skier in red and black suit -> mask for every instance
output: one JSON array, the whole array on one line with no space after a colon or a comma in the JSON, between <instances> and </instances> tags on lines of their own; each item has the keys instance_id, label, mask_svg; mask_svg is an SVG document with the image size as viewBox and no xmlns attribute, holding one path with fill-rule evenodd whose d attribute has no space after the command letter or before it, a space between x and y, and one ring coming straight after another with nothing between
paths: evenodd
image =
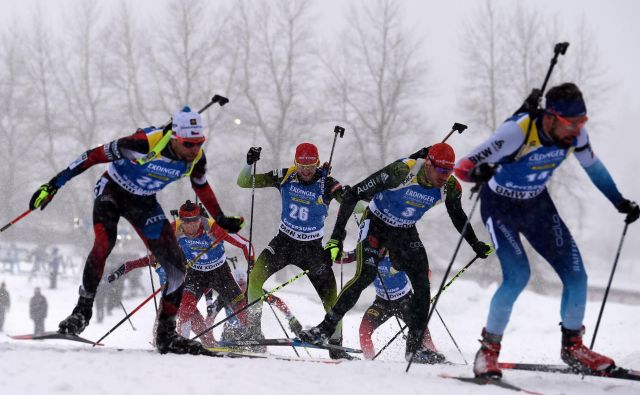
<instances>
[{"instance_id":1,"label":"skier in red and black suit","mask_svg":"<svg viewBox=\"0 0 640 395\"><path fill-rule=\"evenodd\" d=\"M190 263L185 282L185 290L183 294L179 314L178 331L184 335L188 335L189 323L193 331L199 334L207 328L199 322L190 320L197 309L197 303L208 288L217 292L223 303L234 311L238 311L246 306L244 294L236 282L226 261L226 256L223 241L227 242L243 250L245 257L248 261L253 261L253 252L249 252L249 241L238 234L229 234L211 219L203 217L198 206L189 200L180 207L178 220L173 224L179 244ZM209 331L203 335L203 342L207 345L214 346L213 332ZM246 311L237 315L242 326L246 327L247 323ZM210 245L217 241L217 245L210 249Z\"/></svg>"},{"instance_id":2,"label":"skier in red and black suit","mask_svg":"<svg viewBox=\"0 0 640 395\"><path fill-rule=\"evenodd\" d=\"M206 208L220 226L233 234L240 229L244 221L242 217L228 217L224 215L206 178L206 161L202 145L205 141L200 115L186 107L173 116L172 124L163 129L150 128L137 130L133 135L118 139L87 151L35 192L29 203L30 209L45 208L60 188L72 178L94 165L101 163L110 163L108 169L98 180L94 192L93 218L95 238L94 244L85 264L78 302L72 314L59 323L59 333L80 334L87 326L92 314L92 307L97 288L103 273L106 259L115 245L117 233L117 225L120 217L126 218L136 230L145 244L167 273L167 284L160 303L158 330L156 338L156 345L160 353L200 353L202 349L201 343L180 337L175 331L176 317L182 296L185 273L185 259L170 224L156 198L156 193L172 182L188 176L194 190Z\"/></svg>"}]
</instances>

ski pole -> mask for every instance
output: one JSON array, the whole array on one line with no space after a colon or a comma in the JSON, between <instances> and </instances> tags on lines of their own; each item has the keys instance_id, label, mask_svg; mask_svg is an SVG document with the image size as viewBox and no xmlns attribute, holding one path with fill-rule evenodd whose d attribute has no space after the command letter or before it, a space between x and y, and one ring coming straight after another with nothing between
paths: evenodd
<instances>
[{"instance_id":1,"label":"ski pole","mask_svg":"<svg viewBox=\"0 0 640 395\"><path fill-rule=\"evenodd\" d=\"M214 95L209 102L202 107L198 112L198 114L202 114L204 112L212 105L216 103L218 103L221 107L228 103L229 99L223 96L216 94L214 94ZM163 125L161 129L163 129L169 126L172 122L172 120L170 120L170 121Z\"/></svg>"},{"instance_id":2,"label":"ski pole","mask_svg":"<svg viewBox=\"0 0 640 395\"><path fill-rule=\"evenodd\" d=\"M429 321L436 307L438 301L442 292L446 281L461 245L467 228L470 226L470 220L477 206L479 199L476 199L468 217L462 229L461 234L455 249L452 257L443 277L442 281L432 306L428 313L426 321L423 326L419 339L421 339L424 335L425 330L428 326ZM413 362L417 349L414 349L412 353L406 368L405 372L408 372ZM479 256L477 255L474 259L475 259Z\"/></svg>"},{"instance_id":3,"label":"ski pole","mask_svg":"<svg viewBox=\"0 0 640 395\"><path fill-rule=\"evenodd\" d=\"M435 311L436 313L441 322L452 341L455 346L463 359L465 363L465 365L469 365L461 350L454 338L452 334L445 323L440 313L436 310Z\"/></svg>"},{"instance_id":4,"label":"ski pole","mask_svg":"<svg viewBox=\"0 0 640 395\"><path fill-rule=\"evenodd\" d=\"M590 348L593 349L595 341L605 306L611 286L614 274L615 273L618 261L629 224L625 223L622 235L619 243L611 273L608 282L603 299L599 313L593 336L591 342Z\"/></svg>"},{"instance_id":5,"label":"ski pole","mask_svg":"<svg viewBox=\"0 0 640 395\"><path fill-rule=\"evenodd\" d=\"M152 289L152 292L155 293L155 286L152 273L151 264L151 259L149 256L149 251L146 252L148 252L147 256L149 260L148 265L147 264L148 268L150 277L150 281ZM158 311L158 305L156 299L154 295L154 306L157 313Z\"/></svg>"},{"instance_id":6,"label":"ski pole","mask_svg":"<svg viewBox=\"0 0 640 395\"><path fill-rule=\"evenodd\" d=\"M290 340L290 337L286 330L281 321L277 315L272 305L268 303L267 304L270 308L279 325L284 333L286 337L286 338ZM300 356L295 346L291 345L291 346L295 353L297 357L301 357Z\"/></svg>"},{"instance_id":7,"label":"ski pole","mask_svg":"<svg viewBox=\"0 0 640 395\"><path fill-rule=\"evenodd\" d=\"M17 217L5 225L1 228L0 227L0 232L2 232L4 231L34 210L28 209Z\"/></svg>"},{"instance_id":8,"label":"ski pole","mask_svg":"<svg viewBox=\"0 0 640 395\"><path fill-rule=\"evenodd\" d=\"M451 279L442 289L442 291L446 290L449 286L465 272L480 256L476 256L468 263L454 276ZM401 331L398 331L387 343L374 357L373 360L396 339L403 331L407 327L406 325L401 327ZM434 303L435 297L430 300L430 303Z\"/></svg>"},{"instance_id":9,"label":"ski pole","mask_svg":"<svg viewBox=\"0 0 640 395\"><path fill-rule=\"evenodd\" d=\"M120 300L120 304L125 314L125 316L128 316L128 314L122 302ZM132 322L130 318L128 318L128 320L133 330L136 331L136 329Z\"/></svg>"},{"instance_id":10,"label":"ski pole","mask_svg":"<svg viewBox=\"0 0 640 395\"><path fill-rule=\"evenodd\" d=\"M259 298L250 303L247 304L243 307L237 311L215 324L209 327L191 339L193 340L197 339L207 332L213 329L233 317L257 303L264 300L270 295L274 293L302 277L310 271L306 270L301 273L295 276L284 283L274 288L270 291L265 293Z\"/></svg>"},{"instance_id":11,"label":"ski pole","mask_svg":"<svg viewBox=\"0 0 640 395\"><path fill-rule=\"evenodd\" d=\"M335 148L336 142L338 137L343 138L345 130L345 128L341 126L337 125L334 128L333 133L334 131L334 137L330 154L330 158L328 163L328 167L327 171L330 172L332 160ZM341 264L340 269L340 289L342 292L343 286L343 268Z\"/></svg>"},{"instance_id":12,"label":"ski pole","mask_svg":"<svg viewBox=\"0 0 640 395\"><path fill-rule=\"evenodd\" d=\"M395 340L407 327L407 325L403 325L405 326L402 326L400 331L399 331L388 341L386 345L381 348L375 355L372 359L373 360L375 360L388 346L392 344Z\"/></svg>"},{"instance_id":13,"label":"ski pole","mask_svg":"<svg viewBox=\"0 0 640 395\"><path fill-rule=\"evenodd\" d=\"M97 345L117 328L134 314L141 308L159 292L164 289L164 286L160 286L155 292L150 295L133 310L128 314L120 321L106 333L98 340L93 344L93 348Z\"/></svg>"},{"instance_id":14,"label":"ski pole","mask_svg":"<svg viewBox=\"0 0 640 395\"><path fill-rule=\"evenodd\" d=\"M336 125L333 130L334 134L334 138L330 155L329 164L329 168L331 165L333 156L336 143L338 137L343 138L345 130L345 128L341 126L337 125Z\"/></svg>"},{"instance_id":15,"label":"ski pole","mask_svg":"<svg viewBox=\"0 0 640 395\"><path fill-rule=\"evenodd\" d=\"M250 216L249 239L249 252L248 256L251 257L253 249L252 238L253 223L254 213L255 193L256 171L257 165L257 161L253 163L252 174L252 182L251 205ZM253 268L253 260L248 259L247 264L247 282L249 281L249 277L251 272ZM248 303L248 292L245 292L245 302ZM258 155L261 151L261 147L253 147L258 149Z\"/></svg>"}]
</instances>

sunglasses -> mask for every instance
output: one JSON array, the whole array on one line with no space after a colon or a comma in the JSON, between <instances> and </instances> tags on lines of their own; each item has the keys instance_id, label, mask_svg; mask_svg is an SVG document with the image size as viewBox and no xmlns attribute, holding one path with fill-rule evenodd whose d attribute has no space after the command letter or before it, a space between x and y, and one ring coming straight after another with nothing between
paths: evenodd
<instances>
[{"instance_id":1,"label":"sunglasses","mask_svg":"<svg viewBox=\"0 0 640 395\"><path fill-rule=\"evenodd\" d=\"M295 162L296 167L300 170L314 170L318 167L318 163L313 164L305 165Z\"/></svg>"},{"instance_id":2,"label":"sunglasses","mask_svg":"<svg viewBox=\"0 0 640 395\"><path fill-rule=\"evenodd\" d=\"M198 142L185 141L181 141L181 143L185 148L189 148L200 147L204 144L204 141Z\"/></svg>"},{"instance_id":3,"label":"sunglasses","mask_svg":"<svg viewBox=\"0 0 640 395\"><path fill-rule=\"evenodd\" d=\"M429 161L437 173L444 175L451 175L454 169L450 168L447 168L435 165L431 159L429 159Z\"/></svg>"},{"instance_id":4,"label":"sunglasses","mask_svg":"<svg viewBox=\"0 0 640 395\"><path fill-rule=\"evenodd\" d=\"M200 218L197 216L195 217L182 217L181 219L183 223L192 223L199 222Z\"/></svg>"},{"instance_id":5,"label":"sunglasses","mask_svg":"<svg viewBox=\"0 0 640 395\"><path fill-rule=\"evenodd\" d=\"M566 118L563 117L553 110L547 110L547 113L554 116L564 127L574 129L581 129L588 120L588 116L584 116L580 117L577 121L570 121Z\"/></svg>"}]
</instances>

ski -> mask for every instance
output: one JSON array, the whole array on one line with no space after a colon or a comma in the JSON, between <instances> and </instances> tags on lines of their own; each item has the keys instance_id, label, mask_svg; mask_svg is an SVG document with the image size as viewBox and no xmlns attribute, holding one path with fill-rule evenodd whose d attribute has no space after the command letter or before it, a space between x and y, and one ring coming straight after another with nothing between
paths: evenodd
<instances>
[{"instance_id":1,"label":"ski","mask_svg":"<svg viewBox=\"0 0 640 395\"><path fill-rule=\"evenodd\" d=\"M453 379L463 382L475 384L480 385L494 385L502 388L524 393L532 395L542 395L541 393L533 391L527 390L498 378L482 377L476 377L454 376L442 373L438 376L442 378Z\"/></svg>"},{"instance_id":2,"label":"ski","mask_svg":"<svg viewBox=\"0 0 640 395\"><path fill-rule=\"evenodd\" d=\"M16 340L39 340L58 339L67 340L90 344L93 345L102 346L105 344L95 342L79 336L74 334L63 334L56 331L50 331L38 335L34 334L19 335L9 336L9 337Z\"/></svg>"},{"instance_id":3,"label":"ski","mask_svg":"<svg viewBox=\"0 0 640 395\"><path fill-rule=\"evenodd\" d=\"M212 347L206 349L215 352L230 352L244 355L250 357L279 360L288 361L305 362L320 363L336 365L342 362L342 360L337 360L317 358L308 358L292 357L273 354L267 353L255 353L244 351L239 351L233 348L227 347Z\"/></svg>"},{"instance_id":4,"label":"ski","mask_svg":"<svg viewBox=\"0 0 640 395\"><path fill-rule=\"evenodd\" d=\"M220 341L217 343L221 346L232 347L255 346L280 346L312 348L342 351L349 353L362 353L362 351L358 349L323 343L324 344L316 344L304 342L296 339L277 338L275 339L261 339L247 340L225 341Z\"/></svg>"},{"instance_id":5,"label":"ski","mask_svg":"<svg viewBox=\"0 0 640 395\"><path fill-rule=\"evenodd\" d=\"M552 373L573 374L600 377L605 377L629 380L640 381L640 371L622 368L617 366L603 371L584 371L565 365L542 364L528 363L499 363L499 367L503 369L508 369L534 371Z\"/></svg>"}]
</instances>

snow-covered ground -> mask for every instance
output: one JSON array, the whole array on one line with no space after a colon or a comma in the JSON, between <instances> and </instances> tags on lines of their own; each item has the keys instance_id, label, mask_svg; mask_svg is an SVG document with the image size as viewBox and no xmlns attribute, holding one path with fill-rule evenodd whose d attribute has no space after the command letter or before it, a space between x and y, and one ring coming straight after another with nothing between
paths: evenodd
<instances>
[{"instance_id":1,"label":"snow-covered ground","mask_svg":"<svg viewBox=\"0 0 640 395\"><path fill-rule=\"evenodd\" d=\"M73 342L51 340L42 342L13 340L4 335L30 333L34 329L28 314L28 303L35 286L41 286L50 306L46 327L51 331L70 312L77 297L77 280L63 280L56 291L48 290L42 278L29 283L25 276L10 276L2 274L0 281L5 281L12 297L12 307L6 318L4 333L0 333L0 393L5 394L191 394L277 394L281 395L374 394L438 394L488 394L513 392L493 386L483 387L440 378L439 373L471 376L471 366L427 366L414 364L409 372L405 374L404 345L399 340L382 354L379 361L344 362L338 365L267 360L228 359L156 354L149 344L154 312L152 301L132 317L136 332L127 322L104 340L105 347L93 347ZM559 295L541 296L525 291L518 302L503 343L502 361L560 363ZM443 294L437 308L462 350L465 359L458 352L436 316L430 326L436 345L452 362L464 364L464 360L471 362L478 346L477 340L486 317L489 301L496 285L483 289L463 276ZM596 350L612 356L620 366L640 368L640 315L638 305L607 304L596 342ZM640 383L621 380L527 372L505 371L505 379L525 388L547 394L640 394ZM322 316L321 307L306 277L279 292L306 327L317 324ZM356 309L345 318L345 345L359 348L357 332L363 309L374 297L370 288L363 295ZM90 339L98 339L123 317L121 311L115 310L101 325L94 321L82 335ZM390 320L373 335L378 349L398 330L397 321ZM284 337L270 310L265 309L263 319L266 337ZM600 303L590 303L586 319L588 343L597 317ZM281 347L271 347L269 352L293 356L293 350ZM125 307L130 310L143 300L124 300ZM326 351L308 350L312 356L325 357ZM266 288L277 284L272 278Z\"/></svg>"}]
</instances>

